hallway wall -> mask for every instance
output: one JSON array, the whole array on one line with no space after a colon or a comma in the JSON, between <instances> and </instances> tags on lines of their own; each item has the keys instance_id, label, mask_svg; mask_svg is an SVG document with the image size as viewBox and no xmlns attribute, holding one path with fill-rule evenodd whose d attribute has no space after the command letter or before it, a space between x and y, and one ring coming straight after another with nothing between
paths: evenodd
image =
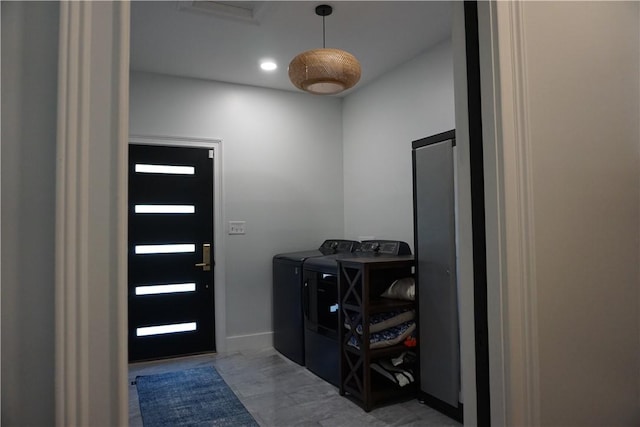
<instances>
[{"instance_id":1,"label":"hallway wall","mask_svg":"<svg viewBox=\"0 0 640 427\"><path fill-rule=\"evenodd\" d=\"M2 386L1 426L45 426L54 424L54 288L55 185L56 153L57 88L59 10L57 2L1 2L2 103L1 192L2 215L1 220L2 251L1 260L1 310Z\"/></svg>"},{"instance_id":2,"label":"hallway wall","mask_svg":"<svg viewBox=\"0 0 640 427\"><path fill-rule=\"evenodd\" d=\"M640 106L640 44L639 3L590 2L584 3L532 3L525 3L527 70L529 82L534 211L540 382L540 420L542 425L638 425L640 418L639 374L640 370L639 288L640 282L640 135L639 128Z\"/></svg>"},{"instance_id":3,"label":"hallway wall","mask_svg":"<svg viewBox=\"0 0 640 427\"><path fill-rule=\"evenodd\" d=\"M497 190L489 184L488 205L494 208L497 200L501 235L488 235L489 248L505 245L500 259L489 250L490 287L503 286L493 299L503 304L488 306L495 319L490 317L496 376L504 374L504 384L493 383L491 402L505 407L494 415L506 417L505 424L545 426L607 425L623 426L640 425L640 4L636 2L526 2L496 4L496 20L485 17L485 29L491 26L502 50L495 51L496 69L483 69L499 84L496 107L485 112L497 115L497 153L487 151L503 173ZM494 392L505 386L506 400ZM501 367L498 360L503 353L507 359ZM483 124L490 128L495 124L487 119ZM485 147L492 147L493 141L485 141Z\"/></svg>"}]
</instances>

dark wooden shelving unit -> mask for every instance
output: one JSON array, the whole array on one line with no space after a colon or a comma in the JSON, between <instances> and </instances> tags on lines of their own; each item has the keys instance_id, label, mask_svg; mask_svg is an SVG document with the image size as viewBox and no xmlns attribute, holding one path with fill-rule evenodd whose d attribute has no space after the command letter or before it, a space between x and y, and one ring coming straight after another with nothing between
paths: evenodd
<instances>
[{"instance_id":1,"label":"dark wooden shelving unit","mask_svg":"<svg viewBox=\"0 0 640 427\"><path fill-rule=\"evenodd\" d=\"M401 343L393 346L370 349L370 318L372 314L404 309L415 309L416 302L397 299L379 298L380 294L397 279L413 276L414 257L410 255L404 256L381 256L338 259L339 269L338 283L340 308L339 312L340 372L340 394L348 397L361 406L367 412L377 406L409 399L416 396L418 380L418 371L414 369L416 381L401 388L371 369L370 364L377 360L397 356L410 349ZM353 336L358 340L360 349L347 344ZM356 333L356 325L362 325L362 334ZM349 330L345 326L345 320L350 324Z\"/></svg>"}]
</instances>

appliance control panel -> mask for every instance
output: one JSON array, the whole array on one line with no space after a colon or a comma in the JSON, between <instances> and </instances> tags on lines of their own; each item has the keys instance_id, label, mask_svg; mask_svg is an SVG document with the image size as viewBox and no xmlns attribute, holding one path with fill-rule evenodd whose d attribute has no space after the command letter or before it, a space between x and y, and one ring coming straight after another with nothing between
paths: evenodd
<instances>
[{"instance_id":1,"label":"appliance control panel","mask_svg":"<svg viewBox=\"0 0 640 427\"><path fill-rule=\"evenodd\" d=\"M355 252L368 255L376 254L385 255L411 255L411 250L408 244L402 241L380 240L368 240L362 242L359 248Z\"/></svg>"},{"instance_id":2,"label":"appliance control panel","mask_svg":"<svg viewBox=\"0 0 640 427\"><path fill-rule=\"evenodd\" d=\"M356 241L348 240L334 239L330 239L324 241L320 248L321 252L329 254L334 253L345 253L352 252L360 246L360 242Z\"/></svg>"}]
</instances>

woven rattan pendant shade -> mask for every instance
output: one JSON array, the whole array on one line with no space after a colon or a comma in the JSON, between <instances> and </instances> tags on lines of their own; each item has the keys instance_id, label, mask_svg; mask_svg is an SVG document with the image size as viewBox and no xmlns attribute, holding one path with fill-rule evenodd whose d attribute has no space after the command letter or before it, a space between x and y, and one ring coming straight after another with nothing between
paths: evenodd
<instances>
[{"instance_id":1,"label":"woven rattan pendant shade","mask_svg":"<svg viewBox=\"0 0 640 427\"><path fill-rule=\"evenodd\" d=\"M291 81L297 88L313 94L326 95L339 93L354 86L359 81L361 74L361 67L357 59L351 54L343 50L324 47L303 52L296 56L289 65L288 73ZM331 14L332 8L326 5L316 7L316 14L323 16L323 46L324 44L324 17Z\"/></svg>"},{"instance_id":2,"label":"woven rattan pendant shade","mask_svg":"<svg viewBox=\"0 0 640 427\"><path fill-rule=\"evenodd\" d=\"M361 68L359 63L353 55L340 49L324 48L306 51L296 56L289 65L289 78L296 87L305 91L316 94L333 94L341 92L352 87L359 81L361 74Z\"/></svg>"}]
</instances>

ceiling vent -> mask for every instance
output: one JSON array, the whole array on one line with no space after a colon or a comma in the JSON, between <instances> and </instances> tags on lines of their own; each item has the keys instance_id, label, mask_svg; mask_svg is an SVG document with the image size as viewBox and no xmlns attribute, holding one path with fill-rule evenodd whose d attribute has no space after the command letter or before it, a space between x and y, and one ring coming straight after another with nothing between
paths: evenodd
<instances>
[{"instance_id":1,"label":"ceiling vent","mask_svg":"<svg viewBox=\"0 0 640 427\"><path fill-rule=\"evenodd\" d=\"M193 0L187 1L179 0L177 3L180 10L202 14L213 15L222 18L238 20L258 25L268 2L262 1L223 1Z\"/></svg>"}]
</instances>

